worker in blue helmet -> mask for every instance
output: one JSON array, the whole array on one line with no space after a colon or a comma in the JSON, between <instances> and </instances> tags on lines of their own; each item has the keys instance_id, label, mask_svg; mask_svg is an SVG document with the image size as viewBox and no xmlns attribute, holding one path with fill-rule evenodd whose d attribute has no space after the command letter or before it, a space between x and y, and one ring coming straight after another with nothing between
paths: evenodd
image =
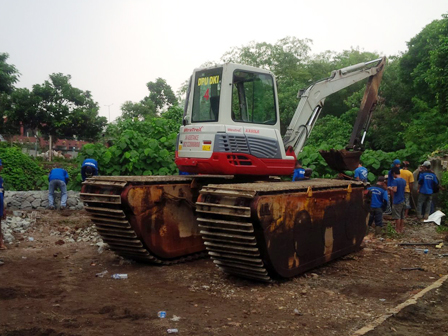
<instances>
[{"instance_id":1,"label":"worker in blue helmet","mask_svg":"<svg viewBox=\"0 0 448 336\"><path fill-rule=\"evenodd\" d=\"M94 159L88 158L83 161L81 168L81 173L82 181L85 181L85 179L93 176L97 176L98 174L98 164L96 160Z\"/></svg>"},{"instance_id":2,"label":"worker in blue helmet","mask_svg":"<svg viewBox=\"0 0 448 336\"><path fill-rule=\"evenodd\" d=\"M389 191L391 191L391 188L390 188L394 180L394 176L392 171L394 167L397 167L399 169L401 165L401 161L399 159L395 159L392 164L391 167L391 168L388 173L387 183L389 194L389 201L392 209L392 207L394 195L394 193Z\"/></svg>"}]
</instances>

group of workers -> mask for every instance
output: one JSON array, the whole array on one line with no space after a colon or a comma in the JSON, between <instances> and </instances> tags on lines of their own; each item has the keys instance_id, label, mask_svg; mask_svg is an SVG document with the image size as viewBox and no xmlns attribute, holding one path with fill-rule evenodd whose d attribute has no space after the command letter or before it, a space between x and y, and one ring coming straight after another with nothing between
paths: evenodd
<instances>
[{"instance_id":1,"label":"group of workers","mask_svg":"<svg viewBox=\"0 0 448 336\"><path fill-rule=\"evenodd\" d=\"M49 189L48 200L49 204L48 206L50 210L55 210L54 199L54 193L57 188L61 191L61 204L60 209L63 210L66 208L67 196L67 188L66 186L69 180L69 174L65 169L61 168L53 168L50 172L48 179L49 181ZM83 161L81 168L81 175L82 181L89 177L98 175L98 164L96 160L88 158Z\"/></svg>"},{"instance_id":2,"label":"group of workers","mask_svg":"<svg viewBox=\"0 0 448 336\"><path fill-rule=\"evenodd\" d=\"M371 197L369 222L369 226L375 225L375 234L380 234L383 229L383 214L393 215L396 233L404 233L404 220L408 215L411 205L413 185L415 181L414 174L409 169L409 162L397 159L393 161L390 170L386 176L378 176L376 184L367 189ZM419 195L417 204L415 204L418 219L427 219L434 209L433 199L433 194L438 191L439 182L435 174L431 169L431 162L425 161L419 168L417 175L418 191ZM353 178L341 173L339 178L347 178L368 183L368 169L359 163L358 168L355 169ZM307 174L307 170L303 168L301 162L297 160L292 180L297 181L308 179L311 174Z\"/></svg>"},{"instance_id":3,"label":"group of workers","mask_svg":"<svg viewBox=\"0 0 448 336\"><path fill-rule=\"evenodd\" d=\"M415 181L413 173L409 169L409 162L396 159L393 163L391 168L387 176L379 176L376 184L368 189L371 195L371 205L369 221L369 226L375 225L375 233L380 234L383 227L383 213L390 207L393 218L395 222L395 229L397 233L404 233L404 220L408 215L411 205L413 185ZM417 180L418 186L417 190L419 194L416 209L418 219L427 219L432 211L433 207L433 194L438 191L439 182L435 174L431 169L431 162L425 161L419 168L417 175Z\"/></svg>"}]
</instances>

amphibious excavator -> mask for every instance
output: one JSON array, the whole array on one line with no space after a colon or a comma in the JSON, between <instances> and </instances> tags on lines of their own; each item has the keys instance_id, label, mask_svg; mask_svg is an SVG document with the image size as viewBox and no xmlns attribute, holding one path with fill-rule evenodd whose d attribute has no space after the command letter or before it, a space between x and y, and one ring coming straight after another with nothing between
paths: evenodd
<instances>
[{"instance_id":1,"label":"amphibious excavator","mask_svg":"<svg viewBox=\"0 0 448 336\"><path fill-rule=\"evenodd\" d=\"M326 97L364 79L369 79L349 144L343 151L330 151L321 153L331 167L339 171L356 168L377 96L386 58L381 58L333 71L330 77L315 83L305 90L299 92L300 102L283 139L280 135L280 122L275 77L272 71L231 63L195 70L190 80L182 125L177 140L175 159L178 169L191 175L167 176L99 176L88 179L83 185L81 197L99 233L112 250L123 257L165 265L198 258L207 252L219 268L228 273L265 282L278 277L288 278L358 249L365 235L367 210L363 182L331 179L314 179L292 182L280 182L278 176L292 176L297 154L301 151L321 112Z\"/></svg>"}]
</instances>

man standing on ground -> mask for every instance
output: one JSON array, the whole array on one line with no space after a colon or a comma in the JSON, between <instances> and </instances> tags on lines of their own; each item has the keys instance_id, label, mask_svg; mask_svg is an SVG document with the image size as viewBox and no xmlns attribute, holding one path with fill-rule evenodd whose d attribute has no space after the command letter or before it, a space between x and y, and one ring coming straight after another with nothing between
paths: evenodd
<instances>
[{"instance_id":1,"label":"man standing on ground","mask_svg":"<svg viewBox=\"0 0 448 336\"><path fill-rule=\"evenodd\" d=\"M355 169L354 174L354 178L358 181L367 182L368 172L367 168L363 167L361 162L359 162L358 166L359 167Z\"/></svg>"},{"instance_id":2,"label":"man standing on ground","mask_svg":"<svg viewBox=\"0 0 448 336\"><path fill-rule=\"evenodd\" d=\"M97 161L93 159L88 158L83 161L81 168L81 173L82 181L85 181L86 178L93 176L97 176L98 174L98 165Z\"/></svg>"},{"instance_id":3,"label":"man standing on ground","mask_svg":"<svg viewBox=\"0 0 448 336\"><path fill-rule=\"evenodd\" d=\"M49 192L48 196L49 204L49 210L55 210L54 201L54 193L55 189L59 188L61 192L61 204L60 209L63 210L66 208L67 194L67 190L66 183L68 183L69 177L67 171L61 168L55 168L50 171L49 177Z\"/></svg>"},{"instance_id":4,"label":"man standing on ground","mask_svg":"<svg viewBox=\"0 0 448 336\"><path fill-rule=\"evenodd\" d=\"M405 196L405 203L406 207L405 214L405 218L409 217L408 216L409 209L411 208L411 193L413 186L414 181L414 177L413 173L409 171L409 162L407 161L403 161L403 167L400 171L400 176L406 181Z\"/></svg>"},{"instance_id":5,"label":"man standing on ground","mask_svg":"<svg viewBox=\"0 0 448 336\"><path fill-rule=\"evenodd\" d=\"M387 185L388 187L391 186L392 182L394 179L393 175L392 170L393 167L397 167L399 168L401 164L401 162L399 159L395 159L392 164L391 167L391 168L388 173L387 181ZM390 196L389 200L390 208L392 208L394 193L392 192L390 192L389 196ZM391 189L389 188L388 188L389 190Z\"/></svg>"},{"instance_id":6,"label":"man standing on ground","mask_svg":"<svg viewBox=\"0 0 448 336\"><path fill-rule=\"evenodd\" d=\"M368 225L371 226L374 221L375 225L375 235L380 235L383 225L383 207L387 206L388 199L388 195L387 191L384 186L384 180L385 180L384 176L378 176L377 184L367 189L371 194L371 204L370 215Z\"/></svg>"},{"instance_id":7,"label":"man standing on ground","mask_svg":"<svg viewBox=\"0 0 448 336\"><path fill-rule=\"evenodd\" d=\"M430 213L432 198L434 191L434 187L439 183L437 178L435 174L430 170L431 166L429 161L425 161L422 166L422 171L419 175L418 182L419 186L419 193L417 209L417 215L420 220L424 215L424 219L427 219ZM424 208L424 213L422 212Z\"/></svg>"},{"instance_id":8,"label":"man standing on ground","mask_svg":"<svg viewBox=\"0 0 448 336\"><path fill-rule=\"evenodd\" d=\"M400 177L400 169L397 167L393 167L391 170L394 178L390 186L391 190L393 193L393 203L392 208L393 216L395 220L395 228L398 233L404 233L404 224L405 204L404 191L405 193L406 181Z\"/></svg>"}]
</instances>

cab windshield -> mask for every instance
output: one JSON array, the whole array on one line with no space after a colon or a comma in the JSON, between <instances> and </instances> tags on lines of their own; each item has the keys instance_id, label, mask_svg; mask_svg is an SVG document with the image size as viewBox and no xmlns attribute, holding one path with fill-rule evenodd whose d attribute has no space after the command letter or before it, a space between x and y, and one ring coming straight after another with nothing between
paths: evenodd
<instances>
[{"instance_id":1,"label":"cab windshield","mask_svg":"<svg viewBox=\"0 0 448 336\"><path fill-rule=\"evenodd\" d=\"M195 78L193 85L194 89L193 103L192 122L207 122L218 121L222 74L223 68L215 68L217 69L206 70L197 72Z\"/></svg>"},{"instance_id":2,"label":"cab windshield","mask_svg":"<svg viewBox=\"0 0 448 336\"><path fill-rule=\"evenodd\" d=\"M272 76L268 74L262 74L239 70L235 70L233 77L232 100L232 119L236 122L242 122L273 125L277 122L276 112L274 83Z\"/></svg>"}]
</instances>

